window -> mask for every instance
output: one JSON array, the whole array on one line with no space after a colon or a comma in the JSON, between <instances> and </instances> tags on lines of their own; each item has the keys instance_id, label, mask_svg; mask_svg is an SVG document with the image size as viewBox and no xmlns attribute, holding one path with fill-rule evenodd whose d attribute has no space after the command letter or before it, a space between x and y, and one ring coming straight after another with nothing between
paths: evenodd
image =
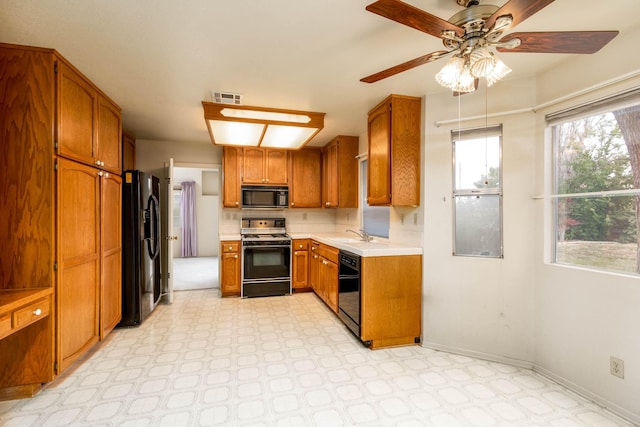
<instances>
[{"instance_id":1,"label":"window","mask_svg":"<svg viewBox=\"0 0 640 427\"><path fill-rule=\"evenodd\" d=\"M554 262L561 264L577 265L602 270L635 274L639 273L638 246L638 208L640 200L640 97L639 90L629 92L570 110L547 116L547 122L551 125L554 159Z\"/></svg>"},{"instance_id":2,"label":"window","mask_svg":"<svg viewBox=\"0 0 640 427\"><path fill-rule=\"evenodd\" d=\"M362 204L362 219L363 229L369 234L373 236L388 238L389 233L390 210L389 206L369 206L366 201L367 199L367 160L361 161L361 172L362 192L361 196Z\"/></svg>"},{"instance_id":3,"label":"window","mask_svg":"<svg viewBox=\"0 0 640 427\"><path fill-rule=\"evenodd\" d=\"M454 216L453 233L453 255L492 257L503 257L502 230L502 191L501 150L502 126L458 131L452 131L453 157L453 208Z\"/></svg>"}]
</instances>

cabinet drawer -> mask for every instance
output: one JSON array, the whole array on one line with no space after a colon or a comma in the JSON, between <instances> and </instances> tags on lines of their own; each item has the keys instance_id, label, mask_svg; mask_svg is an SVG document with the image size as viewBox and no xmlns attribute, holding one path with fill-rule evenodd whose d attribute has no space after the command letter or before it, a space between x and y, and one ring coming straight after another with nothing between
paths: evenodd
<instances>
[{"instance_id":1,"label":"cabinet drawer","mask_svg":"<svg viewBox=\"0 0 640 427\"><path fill-rule=\"evenodd\" d=\"M28 325L48 316L50 313L50 298L47 297L18 310L13 313L13 324L15 329L18 329Z\"/></svg>"},{"instance_id":2,"label":"cabinet drawer","mask_svg":"<svg viewBox=\"0 0 640 427\"><path fill-rule=\"evenodd\" d=\"M308 250L309 246L309 241L307 240L293 240L292 245L292 249L298 251L304 251Z\"/></svg>"},{"instance_id":3,"label":"cabinet drawer","mask_svg":"<svg viewBox=\"0 0 640 427\"><path fill-rule=\"evenodd\" d=\"M11 316L12 315L8 314L6 315L0 316L0 339L8 335L12 329L11 324Z\"/></svg>"},{"instance_id":4,"label":"cabinet drawer","mask_svg":"<svg viewBox=\"0 0 640 427\"><path fill-rule=\"evenodd\" d=\"M240 252L239 251L239 242L235 241L223 241L222 243L221 241L222 251L224 253Z\"/></svg>"},{"instance_id":5,"label":"cabinet drawer","mask_svg":"<svg viewBox=\"0 0 640 427\"><path fill-rule=\"evenodd\" d=\"M321 244L317 248L315 252L319 255L334 263L338 264L339 249L327 245Z\"/></svg>"}]
</instances>

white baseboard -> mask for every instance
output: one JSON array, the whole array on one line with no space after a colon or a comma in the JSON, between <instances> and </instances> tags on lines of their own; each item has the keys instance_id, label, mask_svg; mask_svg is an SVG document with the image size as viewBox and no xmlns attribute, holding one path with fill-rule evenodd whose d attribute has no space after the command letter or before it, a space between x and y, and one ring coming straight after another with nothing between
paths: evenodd
<instances>
[{"instance_id":1,"label":"white baseboard","mask_svg":"<svg viewBox=\"0 0 640 427\"><path fill-rule=\"evenodd\" d=\"M513 366L529 369L533 369L533 363L523 360L490 354L486 353L447 346L429 342L424 342L423 340L422 345L423 347L431 349L475 358L488 361L502 363Z\"/></svg>"},{"instance_id":2,"label":"white baseboard","mask_svg":"<svg viewBox=\"0 0 640 427\"><path fill-rule=\"evenodd\" d=\"M640 415L633 413L582 387L552 372L547 369L532 362L503 356L499 356L491 354L432 343L423 341L421 345L426 348L475 358L488 361L502 363L513 366L531 370L565 387L571 391L596 404L606 409L623 420L634 424L640 426Z\"/></svg>"},{"instance_id":3,"label":"white baseboard","mask_svg":"<svg viewBox=\"0 0 640 427\"><path fill-rule=\"evenodd\" d=\"M640 415L631 412L610 401L556 374L541 366L534 364L533 371L565 387L586 399L591 401L596 404L605 408L612 413L624 420L640 426Z\"/></svg>"}]
</instances>

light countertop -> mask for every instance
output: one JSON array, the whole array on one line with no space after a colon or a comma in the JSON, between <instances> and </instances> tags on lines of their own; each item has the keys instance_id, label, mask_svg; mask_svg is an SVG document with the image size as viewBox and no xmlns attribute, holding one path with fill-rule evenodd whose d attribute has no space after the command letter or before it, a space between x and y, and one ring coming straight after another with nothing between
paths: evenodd
<instances>
[{"instance_id":1,"label":"light countertop","mask_svg":"<svg viewBox=\"0 0 640 427\"><path fill-rule=\"evenodd\" d=\"M402 244L390 241L386 239L376 238L369 242L362 242L356 235L352 235L341 233L289 233L293 239L300 239L309 238L321 243L365 257L390 256L413 255L422 255L422 247Z\"/></svg>"},{"instance_id":2,"label":"light countertop","mask_svg":"<svg viewBox=\"0 0 640 427\"><path fill-rule=\"evenodd\" d=\"M422 255L422 248L418 246L408 245L389 241L388 239L376 238L369 242L362 242L355 234L335 233L289 233L292 239L312 239L324 244L365 257L388 256L415 255ZM239 233L219 234L220 241L239 241L241 237Z\"/></svg>"}]
</instances>

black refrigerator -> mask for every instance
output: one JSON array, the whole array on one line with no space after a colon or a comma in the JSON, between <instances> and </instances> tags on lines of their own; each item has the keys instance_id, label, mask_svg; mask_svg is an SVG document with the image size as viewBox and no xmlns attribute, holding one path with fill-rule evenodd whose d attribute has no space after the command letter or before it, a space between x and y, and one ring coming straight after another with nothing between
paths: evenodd
<instances>
[{"instance_id":1,"label":"black refrigerator","mask_svg":"<svg viewBox=\"0 0 640 427\"><path fill-rule=\"evenodd\" d=\"M119 326L135 326L141 324L144 320L156 307L161 297L160 262L161 235L160 230L160 180L151 174L135 170L128 170L123 173L122 250L122 319Z\"/></svg>"}]
</instances>

